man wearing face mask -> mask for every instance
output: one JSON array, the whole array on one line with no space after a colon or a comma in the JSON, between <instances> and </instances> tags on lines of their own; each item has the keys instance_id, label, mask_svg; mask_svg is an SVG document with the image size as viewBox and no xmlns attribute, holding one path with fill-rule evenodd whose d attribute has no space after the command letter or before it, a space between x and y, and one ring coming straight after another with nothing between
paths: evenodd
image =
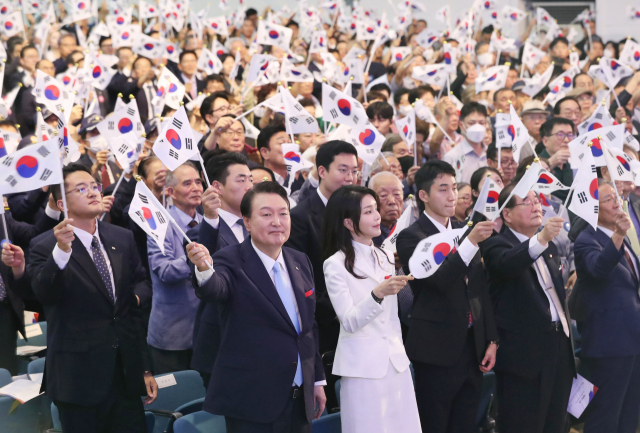
<instances>
[{"instance_id":1,"label":"man wearing face mask","mask_svg":"<svg viewBox=\"0 0 640 433\"><path fill-rule=\"evenodd\" d=\"M83 119L79 130L80 142L86 149L86 153L82 155L78 162L88 168L96 180L102 183L104 189L110 185L117 182L122 173L122 169L118 167L109 151L109 146L105 138L98 131L97 126L104 118L98 115L92 115Z\"/></svg>"},{"instance_id":2,"label":"man wearing face mask","mask_svg":"<svg viewBox=\"0 0 640 433\"><path fill-rule=\"evenodd\" d=\"M476 45L475 49L476 57L478 63L481 67L481 69L486 69L486 68L495 64L495 54L489 52L489 47L490 47L489 43L485 42L481 42Z\"/></svg>"},{"instance_id":3,"label":"man wearing face mask","mask_svg":"<svg viewBox=\"0 0 640 433\"><path fill-rule=\"evenodd\" d=\"M444 155L443 160L455 167L457 162L462 161L460 170L462 174L460 181L468 183L473 173L479 168L487 166L487 159L486 154L487 146L482 142L485 136L487 128L487 112L484 106L476 102L472 102L464 105L460 112L460 128L463 136L463 140L451 150Z\"/></svg>"}]
</instances>

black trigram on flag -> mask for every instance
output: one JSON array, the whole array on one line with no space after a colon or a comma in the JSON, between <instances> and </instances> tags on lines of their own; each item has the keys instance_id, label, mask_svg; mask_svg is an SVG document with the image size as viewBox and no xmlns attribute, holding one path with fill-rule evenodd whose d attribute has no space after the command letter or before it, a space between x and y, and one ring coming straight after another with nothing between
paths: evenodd
<instances>
[{"instance_id":1,"label":"black trigram on flag","mask_svg":"<svg viewBox=\"0 0 640 433\"><path fill-rule=\"evenodd\" d=\"M308 117L307 116L306 121L308 124L312 124L314 123L314 119L312 117Z\"/></svg>"},{"instance_id":2,"label":"black trigram on flag","mask_svg":"<svg viewBox=\"0 0 640 433\"><path fill-rule=\"evenodd\" d=\"M140 218L141 222L142 223L144 224L146 220L145 219L141 211L136 211L135 214Z\"/></svg>"},{"instance_id":3,"label":"black trigram on flag","mask_svg":"<svg viewBox=\"0 0 640 433\"><path fill-rule=\"evenodd\" d=\"M330 115L331 114L333 119L337 118L338 116L337 111L335 109L331 109L330 111Z\"/></svg>"},{"instance_id":4,"label":"black trigram on flag","mask_svg":"<svg viewBox=\"0 0 640 433\"><path fill-rule=\"evenodd\" d=\"M580 203L584 203L588 200L586 195L585 192L579 192L577 196L580 202Z\"/></svg>"},{"instance_id":5,"label":"black trigram on flag","mask_svg":"<svg viewBox=\"0 0 640 433\"><path fill-rule=\"evenodd\" d=\"M608 138L611 142L612 141L616 139L616 134L611 131L610 131L606 133L607 140Z\"/></svg>"},{"instance_id":6,"label":"black trigram on flag","mask_svg":"<svg viewBox=\"0 0 640 433\"><path fill-rule=\"evenodd\" d=\"M618 173L621 177L624 173L624 171L620 165L618 165L617 170Z\"/></svg>"},{"instance_id":7,"label":"black trigram on flag","mask_svg":"<svg viewBox=\"0 0 640 433\"><path fill-rule=\"evenodd\" d=\"M182 122L177 119L174 118L172 122L172 123L176 128L181 129L183 124Z\"/></svg>"},{"instance_id":8,"label":"black trigram on flag","mask_svg":"<svg viewBox=\"0 0 640 433\"><path fill-rule=\"evenodd\" d=\"M426 260L421 263L421 264L425 270L427 272L431 270L431 265L429 261L427 260Z\"/></svg>"},{"instance_id":9,"label":"black trigram on flag","mask_svg":"<svg viewBox=\"0 0 640 433\"><path fill-rule=\"evenodd\" d=\"M13 175L10 175L6 180L6 182L10 184L13 188L17 184L17 180L15 179Z\"/></svg>"},{"instance_id":10,"label":"black trigram on flag","mask_svg":"<svg viewBox=\"0 0 640 433\"><path fill-rule=\"evenodd\" d=\"M594 213L597 214L599 213L599 209L598 205L594 205Z\"/></svg>"},{"instance_id":11,"label":"black trigram on flag","mask_svg":"<svg viewBox=\"0 0 640 433\"><path fill-rule=\"evenodd\" d=\"M115 129L115 122L113 121L108 121L108 130L110 130L110 131Z\"/></svg>"},{"instance_id":12,"label":"black trigram on flag","mask_svg":"<svg viewBox=\"0 0 640 433\"><path fill-rule=\"evenodd\" d=\"M185 147L187 150L191 150L192 148L192 140L189 138L185 138Z\"/></svg>"},{"instance_id":13,"label":"black trigram on flag","mask_svg":"<svg viewBox=\"0 0 640 433\"><path fill-rule=\"evenodd\" d=\"M591 169L592 173L596 173L597 172L596 167L595 165L591 165ZM582 156L585 154L581 155Z\"/></svg>"},{"instance_id":14,"label":"black trigram on flag","mask_svg":"<svg viewBox=\"0 0 640 433\"><path fill-rule=\"evenodd\" d=\"M128 146L127 145L123 143L118 150L118 152L122 154L126 153Z\"/></svg>"},{"instance_id":15,"label":"black trigram on flag","mask_svg":"<svg viewBox=\"0 0 640 433\"><path fill-rule=\"evenodd\" d=\"M46 181L50 176L53 173L52 170L46 169L46 167L42 174L40 178L41 181Z\"/></svg>"},{"instance_id":16,"label":"black trigram on flag","mask_svg":"<svg viewBox=\"0 0 640 433\"><path fill-rule=\"evenodd\" d=\"M135 110L133 110L133 109L129 107L127 110L127 114L130 116L134 116L135 112Z\"/></svg>"},{"instance_id":17,"label":"black trigram on flag","mask_svg":"<svg viewBox=\"0 0 640 433\"><path fill-rule=\"evenodd\" d=\"M166 221L163 215L160 211L156 211L156 216L160 224L165 224L166 222Z\"/></svg>"},{"instance_id":18,"label":"black trigram on flag","mask_svg":"<svg viewBox=\"0 0 640 433\"><path fill-rule=\"evenodd\" d=\"M47 157L50 153L50 152L45 146L41 146L37 151L42 157Z\"/></svg>"},{"instance_id":19,"label":"black trigram on flag","mask_svg":"<svg viewBox=\"0 0 640 433\"><path fill-rule=\"evenodd\" d=\"M169 156L177 160L179 159L179 154L175 151L173 149L169 149Z\"/></svg>"},{"instance_id":20,"label":"black trigram on flag","mask_svg":"<svg viewBox=\"0 0 640 433\"><path fill-rule=\"evenodd\" d=\"M13 158L14 157L5 157L3 160L2 164L6 166L10 166L12 164Z\"/></svg>"},{"instance_id":21,"label":"black trigram on flag","mask_svg":"<svg viewBox=\"0 0 640 433\"><path fill-rule=\"evenodd\" d=\"M596 119L602 119L603 117L602 113L598 112L600 113L596 113L595 116Z\"/></svg>"},{"instance_id":22,"label":"black trigram on flag","mask_svg":"<svg viewBox=\"0 0 640 433\"><path fill-rule=\"evenodd\" d=\"M334 100L337 95L333 90L329 95L330 99Z\"/></svg>"},{"instance_id":23,"label":"black trigram on flag","mask_svg":"<svg viewBox=\"0 0 640 433\"><path fill-rule=\"evenodd\" d=\"M48 76L45 76L43 80L45 84L49 82L50 80L51 82L51 77L47 75Z\"/></svg>"},{"instance_id":24,"label":"black trigram on flag","mask_svg":"<svg viewBox=\"0 0 640 433\"><path fill-rule=\"evenodd\" d=\"M138 195L140 199L143 203L148 204L149 202L146 196L140 193L138 193Z\"/></svg>"},{"instance_id":25,"label":"black trigram on flag","mask_svg":"<svg viewBox=\"0 0 640 433\"><path fill-rule=\"evenodd\" d=\"M294 124L297 124L298 120L298 118L292 116L292 117L289 118L289 121Z\"/></svg>"}]
</instances>

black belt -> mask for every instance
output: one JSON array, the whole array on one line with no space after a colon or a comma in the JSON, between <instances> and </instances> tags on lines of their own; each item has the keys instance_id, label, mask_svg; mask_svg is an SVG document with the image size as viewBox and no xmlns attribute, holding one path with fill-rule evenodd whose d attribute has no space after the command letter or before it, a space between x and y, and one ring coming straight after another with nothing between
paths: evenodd
<instances>
[{"instance_id":1,"label":"black belt","mask_svg":"<svg viewBox=\"0 0 640 433\"><path fill-rule=\"evenodd\" d=\"M302 386L295 386L295 384L292 388L292 398L295 399L303 397L303 390Z\"/></svg>"}]
</instances>

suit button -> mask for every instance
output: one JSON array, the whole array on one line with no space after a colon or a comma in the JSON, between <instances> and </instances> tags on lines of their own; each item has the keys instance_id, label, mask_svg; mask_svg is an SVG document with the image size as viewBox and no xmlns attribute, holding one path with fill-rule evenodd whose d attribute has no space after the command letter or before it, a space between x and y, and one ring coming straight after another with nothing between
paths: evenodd
<instances>
[{"instance_id":1,"label":"suit button","mask_svg":"<svg viewBox=\"0 0 640 433\"><path fill-rule=\"evenodd\" d=\"M293 367L297 367L297 362L293 362L292 365Z\"/></svg>"},{"instance_id":2,"label":"suit button","mask_svg":"<svg viewBox=\"0 0 640 433\"><path fill-rule=\"evenodd\" d=\"M112 347L115 349L119 348L118 347L117 343L116 345L115 343Z\"/></svg>"}]
</instances>

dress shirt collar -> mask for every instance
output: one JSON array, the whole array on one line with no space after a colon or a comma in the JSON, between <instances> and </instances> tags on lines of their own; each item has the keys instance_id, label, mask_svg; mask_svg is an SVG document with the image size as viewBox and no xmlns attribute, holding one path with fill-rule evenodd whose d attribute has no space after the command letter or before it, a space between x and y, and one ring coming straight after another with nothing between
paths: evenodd
<instances>
[{"instance_id":1,"label":"dress shirt collar","mask_svg":"<svg viewBox=\"0 0 640 433\"><path fill-rule=\"evenodd\" d=\"M352 239L352 246L353 246L356 253L356 254L360 254L367 258L373 255L374 251L374 245L372 241L371 245L366 245L356 241Z\"/></svg>"},{"instance_id":2,"label":"dress shirt collar","mask_svg":"<svg viewBox=\"0 0 640 433\"><path fill-rule=\"evenodd\" d=\"M607 235L607 236L612 237L612 236L614 232L611 230L604 227L600 225L597 225L598 229L600 230Z\"/></svg>"},{"instance_id":3,"label":"dress shirt collar","mask_svg":"<svg viewBox=\"0 0 640 433\"><path fill-rule=\"evenodd\" d=\"M99 234L98 222L96 218L96 225L95 232L92 234L88 232L77 227L74 227L74 233L82 243L85 247L88 252L92 252L92 241L94 236L100 239Z\"/></svg>"},{"instance_id":4,"label":"dress shirt collar","mask_svg":"<svg viewBox=\"0 0 640 433\"><path fill-rule=\"evenodd\" d=\"M229 212L222 209L218 209L218 214L221 219L230 227L237 223L238 219L241 218Z\"/></svg>"},{"instance_id":5,"label":"dress shirt collar","mask_svg":"<svg viewBox=\"0 0 640 433\"><path fill-rule=\"evenodd\" d=\"M524 242L529 240L530 238L525 235L518 232L510 228L509 229L516 237L520 242Z\"/></svg>"},{"instance_id":6,"label":"dress shirt collar","mask_svg":"<svg viewBox=\"0 0 640 433\"><path fill-rule=\"evenodd\" d=\"M468 142L466 138L463 137L458 145L461 146L461 150L462 150L464 155L466 155L470 153L476 153L476 152L469 142ZM486 153L487 146L483 143L481 143L482 145L482 154Z\"/></svg>"},{"instance_id":7,"label":"dress shirt collar","mask_svg":"<svg viewBox=\"0 0 640 433\"><path fill-rule=\"evenodd\" d=\"M183 81L185 84L189 82L194 83L196 79L196 77L195 72L193 75L191 79L187 78L184 74L185 73L181 73L181 74Z\"/></svg>"},{"instance_id":8,"label":"dress shirt collar","mask_svg":"<svg viewBox=\"0 0 640 433\"><path fill-rule=\"evenodd\" d=\"M319 186L317 190L316 190L324 205L326 207L328 200L328 198L324 197L324 196L321 192L319 188Z\"/></svg>"},{"instance_id":9,"label":"dress shirt collar","mask_svg":"<svg viewBox=\"0 0 640 433\"><path fill-rule=\"evenodd\" d=\"M286 271L286 266L284 260L283 255L281 250L276 260L274 260L270 257L258 249L251 239L251 244L253 248L262 262L271 277L272 268L276 262L280 264L280 267L283 272Z\"/></svg>"},{"instance_id":10,"label":"dress shirt collar","mask_svg":"<svg viewBox=\"0 0 640 433\"><path fill-rule=\"evenodd\" d=\"M184 228L189 228L188 226L191 221L194 220L199 223L200 222L199 215L197 211L195 211L195 214L193 218L181 210L176 206L175 206L171 209L174 209L175 213L178 217L179 218L179 222L184 230Z\"/></svg>"},{"instance_id":11,"label":"dress shirt collar","mask_svg":"<svg viewBox=\"0 0 640 433\"><path fill-rule=\"evenodd\" d=\"M424 212L425 216L431 221L440 232L449 231L447 230L452 230L451 222L451 218L448 219L447 223L447 227L446 227L439 222L434 219L425 211Z\"/></svg>"}]
</instances>

